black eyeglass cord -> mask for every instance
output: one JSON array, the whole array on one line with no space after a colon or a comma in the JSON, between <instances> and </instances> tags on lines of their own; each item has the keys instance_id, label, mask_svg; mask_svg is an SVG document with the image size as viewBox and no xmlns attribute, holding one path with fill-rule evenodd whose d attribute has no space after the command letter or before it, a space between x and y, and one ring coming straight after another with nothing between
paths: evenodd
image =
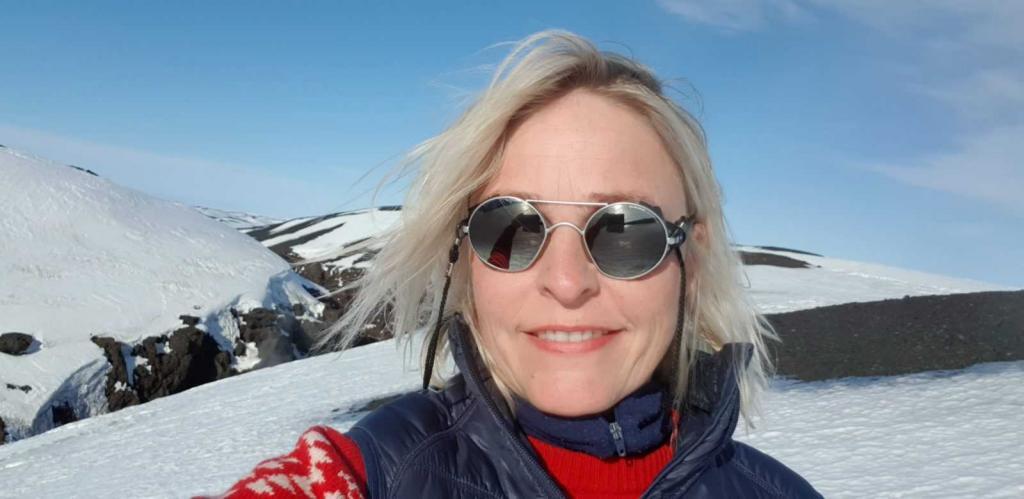
<instances>
[{"instance_id":1,"label":"black eyeglass cord","mask_svg":"<svg viewBox=\"0 0 1024 499\"><path fill-rule=\"evenodd\" d=\"M680 265L680 291L678 307L678 315L674 341L676 345L675 351L670 351L669 354L675 354L676 358L674 359L675 363L674 371L678 371L679 367L679 355L684 346L683 335L686 318L686 311L687 271L681 248L677 248L677 253ZM672 376L678 380L678 373L674 372Z\"/></svg>"},{"instance_id":2,"label":"black eyeglass cord","mask_svg":"<svg viewBox=\"0 0 1024 499\"><path fill-rule=\"evenodd\" d=\"M462 224L460 224L456 231L456 237L449 253L449 261L442 293L435 323L435 327L429 340L427 355L423 380L423 389L428 390L431 378L437 350L440 338L440 332L443 322L443 315L451 282L452 273L459 256L459 245L461 241L461 236Z\"/></svg>"}]
</instances>

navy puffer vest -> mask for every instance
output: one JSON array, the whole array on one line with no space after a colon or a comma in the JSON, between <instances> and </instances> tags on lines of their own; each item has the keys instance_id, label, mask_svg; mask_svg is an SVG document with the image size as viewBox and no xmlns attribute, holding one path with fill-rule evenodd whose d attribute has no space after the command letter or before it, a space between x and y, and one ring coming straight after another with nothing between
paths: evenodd
<instances>
[{"instance_id":1,"label":"navy puffer vest","mask_svg":"<svg viewBox=\"0 0 1024 499\"><path fill-rule=\"evenodd\" d=\"M348 434L358 444L366 467L370 498L553 498L566 497L543 467L524 434L514 422L480 358L466 325L456 314L446 328L455 360L461 374L453 378L442 391L416 391L374 410L352 427ZM703 355L695 365L687 403L682 410L675 455L642 496L653 498L696 497L744 498L749 497L821 497L802 477L772 458L732 438L739 414L739 392L732 365L749 360L750 344L728 344L714 355Z\"/></svg>"}]
</instances>

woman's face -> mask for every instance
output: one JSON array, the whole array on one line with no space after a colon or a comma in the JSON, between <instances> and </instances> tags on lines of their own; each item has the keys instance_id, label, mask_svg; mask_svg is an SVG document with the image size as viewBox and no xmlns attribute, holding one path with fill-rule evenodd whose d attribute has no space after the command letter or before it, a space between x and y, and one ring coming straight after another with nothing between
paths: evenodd
<instances>
[{"instance_id":1,"label":"woman's face","mask_svg":"<svg viewBox=\"0 0 1024 499\"><path fill-rule=\"evenodd\" d=\"M511 274L493 270L472 255L470 269L480 340L491 359L495 373L513 392L544 412L566 417L602 412L648 381L669 347L676 323L680 289L680 265L670 253L654 271L636 280L618 280L603 276L586 255L583 238L572 228L563 226L550 233L545 249L528 270ZM596 202L643 201L660 207L666 219L675 220L684 215L685 202L680 174L655 132L642 115L613 100L585 90L576 90L549 104L521 123L508 140L499 172L493 180L473 196L473 204L496 195L511 194L530 199ZM536 204L550 224L568 221L582 228L595 207ZM594 331L609 333L597 339L574 344L541 339L543 330Z\"/></svg>"}]
</instances>

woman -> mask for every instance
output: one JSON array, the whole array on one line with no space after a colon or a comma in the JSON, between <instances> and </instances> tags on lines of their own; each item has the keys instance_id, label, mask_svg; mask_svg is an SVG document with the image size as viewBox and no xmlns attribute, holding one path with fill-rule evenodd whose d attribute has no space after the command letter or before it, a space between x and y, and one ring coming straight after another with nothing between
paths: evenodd
<instances>
[{"instance_id":1,"label":"woman","mask_svg":"<svg viewBox=\"0 0 1024 499\"><path fill-rule=\"evenodd\" d=\"M521 42L499 68L487 89L452 127L415 150L410 161L420 168L402 213L402 223L389 233L349 312L328 337L345 345L387 306L389 325L397 338L407 340L424 325L425 304L432 311L428 322L436 325L426 337L424 390L406 395L372 412L345 434L322 426L307 431L291 454L265 461L225 494L230 497L303 496L378 497L818 497L811 485L779 462L731 438L740 412L751 413L769 370L764 341L773 335L740 286L740 262L729 244L716 183L701 128L691 116L668 99L650 70L622 56L597 51L589 42L566 32L541 32ZM460 373L442 378L432 367L450 353Z\"/></svg>"}]
</instances>

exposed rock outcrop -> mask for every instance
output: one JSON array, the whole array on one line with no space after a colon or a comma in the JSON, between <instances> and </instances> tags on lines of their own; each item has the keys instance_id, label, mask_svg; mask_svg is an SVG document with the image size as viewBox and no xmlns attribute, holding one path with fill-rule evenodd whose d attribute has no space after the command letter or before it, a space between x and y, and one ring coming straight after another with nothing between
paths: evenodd
<instances>
[{"instance_id":1,"label":"exposed rock outcrop","mask_svg":"<svg viewBox=\"0 0 1024 499\"><path fill-rule=\"evenodd\" d=\"M75 412L74 408L68 403L63 403L61 404L57 404L50 407L52 420L55 427L70 423L78 420L79 416Z\"/></svg>"},{"instance_id":2,"label":"exposed rock outcrop","mask_svg":"<svg viewBox=\"0 0 1024 499\"><path fill-rule=\"evenodd\" d=\"M254 367L258 368L267 367L296 359L304 356L308 353L312 343L312 338L296 317L303 315L304 309L301 305L295 305L289 315L263 308L255 308L244 314L232 309L232 314L238 322L239 337L236 341L234 352L237 357L246 354L246 343L252 343L256 346L260 360Z\"/></svg>"},{"instance_id":3,"label":"exposed rock outcrop","mask_svg":"<svg viewBox=\"0 0 1024 499\"><path fill-rule=\"evenodd\" d=\"M0 352L11 355L23 355L32 352L32 347L38 343L31 335L19 332L7 332L0 335Z\"/></svg>"},{"instance_id":4,"label":"exposed rock outcrop","mask_svg":"<svg viewBox=\"0 0 1024 499\"><path fill-rule=\"evenodd\" d=\"M258 307L243 313L232 308L231 312L239 332L233 351L224 351L216 339L200 327L200 318L187 315L179 316L184 326L166 335L146 338L132 345L107 337L95 336L90 339L102 349L111 367L108 372L105 388L108 410L113 411L179 392L239 373L233 361L249 354L246 344L251 343L257 348L259 360L251 368L267 367L305 356L312 342L311 338L303 329L301 321L295 317L305 312L304 307L300 305L289 310L276 311Z\"/></svg>"},{"instance_id":5,"label":"exposed rock outcrop","mask_svg":"<svg viewBox=\"0 0 1024 499\"><path fill-rule=\"evenodd\" d=\"M795 249L776 246L767 246L763 245L761 246L755 246L755 247L766 250L773 251L779 251L806 255L813 256L822 257L823 255L816 253L800 250Z\"/></svg>"},{"instance_id":6,"label":"exposed rock outcrop","mask_svg":"<svg viewBox=\"0 0 1024 499\"><path fill-rule=\"evenodd\" d=\"M994 291L945 295L909 297L871 302L842 304L767 316L782 340L782 344L770 343L780 374L808 381L854 376L884 376L936 370L958 369L984 362L1024 360L1024 291Z\"/></svg>"},{"instance_id":7,"label":"exposed rock outcrop","mask_svg":"<svg viewBox=\"0 0 1024 499\"><path fill-rule=\"evenodd\" d=\"M787 268L810 268L814 266L802 260L772 253L743 251L739 251L740 256L743 264L748 266L759 265L766 265Z\"/></svg>"},{"instance_id":8,"label":"exposed rock outcrop","mask_svg":"<svg viewBox=\"0 0 1024 499\"><path fill-rule=\"evenodd\" d=\"M216 341L204 331L197 328L198 318L181 316L185 325L168 335L147 338L133 346L108 337L92 337L92 341L103 349L104 354L111 366L106 383L108 410L112 411L183 391L230 375L231 355L227 352L221 351Z\"/></svg>"}]
</instances>

